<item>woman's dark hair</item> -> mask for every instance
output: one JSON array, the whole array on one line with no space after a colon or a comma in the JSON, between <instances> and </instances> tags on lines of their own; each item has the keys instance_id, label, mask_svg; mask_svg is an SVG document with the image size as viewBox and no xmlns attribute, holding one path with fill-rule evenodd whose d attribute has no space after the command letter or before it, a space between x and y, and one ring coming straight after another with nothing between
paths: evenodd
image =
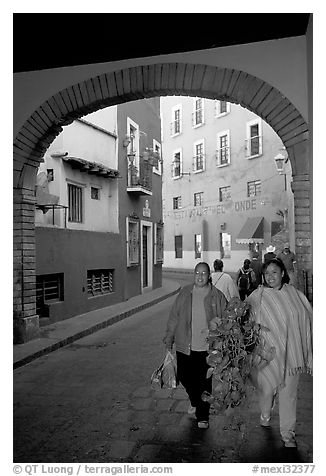
<instances>
[{"instance_id":1,"label":"woman's dark hair","mask_svg":"<svg viewBox=\"0 0 326 476\"><path fill-rule=\"evenodd\" d=\"M223 269L224 264L222 260L218 259L216 259L213 264L214 270L217 271L222 271Z\"/></svg>"},{"instance_id":2,"label":"woman's dark hair","mask_svg":"<svg viewBox=\"0 0 326 476\"><path fill-rule=\"evenodd\" d=\"M277 258L273 258L263 265L262 269L263 281L263 285L267 287L267 284L265 278L265 273L268 266L272 263L279 267L283 275L281 280L281 284L288 284L290 280L288 273L282 260L281 260Z\"/></svg>"},{"instance_id":3,"label":"woman's dark hair","mask_svg":"<svg viewBox=\"0 0 326 476\"><path fill-rule=\"evenodd\" d=\"M245 259L244 262L243 266L245 269L249 268L250 264L250 259Z\"/></svg>"},{"instance_id":4,"label":"woman's dark hair","mask_svg":"<svg viewBox=\"0 0 326 476\"><path fill-rule=\"evenodd\" d=\"M200 262L196 264L195 269L200 265L205 265L207 268L209 276L208 281L208 283L212 284L212 279L210 273L211 273L209 264L206 262Z\"/></svg>"}]
</instances>

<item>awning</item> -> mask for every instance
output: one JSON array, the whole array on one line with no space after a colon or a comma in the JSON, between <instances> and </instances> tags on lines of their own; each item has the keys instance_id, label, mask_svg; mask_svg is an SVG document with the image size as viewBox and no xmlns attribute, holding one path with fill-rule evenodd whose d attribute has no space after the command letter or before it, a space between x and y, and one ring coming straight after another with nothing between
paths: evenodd
<instances>
[{"instance_id":1,"label":"awning","mask_svg":"<svg viewBox=\"0 0 326 476\"><path fill-rule=\"evenodd\" d=\"M236 240L237 243L245 244L252 243L264 243L264 230L263 223L264 217L251 217L246 220L244 225L240 231L238 236Z\"/></svg>"},{"instance_id":2,"label":"awning","mask_svg":"<svg viewBox=\"0 0 326 476\"><path fill-rule=\"evenodd\" d=\"M102 164L88 161L84 159L78 157L68 156L62 156L62 160L69 163L73 168L78 169L82 172L85 172L89 174L94 174L106 178L117 178L119 175L119 171L108 167Z\"/></svg>"}]
</instances>

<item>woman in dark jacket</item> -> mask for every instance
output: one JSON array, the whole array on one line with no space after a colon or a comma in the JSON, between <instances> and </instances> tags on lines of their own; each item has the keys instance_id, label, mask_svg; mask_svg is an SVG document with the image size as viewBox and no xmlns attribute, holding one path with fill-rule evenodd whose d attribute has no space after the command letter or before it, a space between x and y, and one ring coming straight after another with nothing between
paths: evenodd
<instances>
[{"instance_id":1,"label":"woman in dark jacket","mask_svg":"<svg viewBox=\"0 0 326 476\"><path fill-rule=\"evenodd\" d=\"M209 323L213 318L220 317L227 305L227 301L223 293L213 286L210 281L210 269L207 263L203 262L196 265L194 273L194 284L185 286L178 295L172 307L168 321L164 342L167 349L171 350L174 343L175 344L177 360L178 378L187 391L191 404L187 413L195 413L199 428L207 429L209 425L209 404L200 398L204 390L211 392L211 378L207 379L206 374L209 367L206 361L208 354L208 343L207 339L209 328Z\"/></svg>"}]
</instances>

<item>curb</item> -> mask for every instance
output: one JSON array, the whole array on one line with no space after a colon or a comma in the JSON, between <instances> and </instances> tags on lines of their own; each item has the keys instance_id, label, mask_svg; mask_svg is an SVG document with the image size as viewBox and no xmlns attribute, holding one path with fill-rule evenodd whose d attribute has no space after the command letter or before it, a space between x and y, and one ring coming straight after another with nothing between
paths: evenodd
<instances>
[{"instance_id":1,"label":"curb","mask_svg":"<svg viewBox=\"0 0 326 476\"><path fill-rule=\"evenodd\" d=\"M38 358L65 346L66 346L77 340L96 332L122 320L134 314L159 303L160 302L180 292L181 286L177 288L162 296L158 297L153 300L137 306L134 308L111 317L97 324L75 334L62 339L52 344L50 344L42 349L14 362L13 367L14 370L25 365Z\"/></svg>"}]
</instances>

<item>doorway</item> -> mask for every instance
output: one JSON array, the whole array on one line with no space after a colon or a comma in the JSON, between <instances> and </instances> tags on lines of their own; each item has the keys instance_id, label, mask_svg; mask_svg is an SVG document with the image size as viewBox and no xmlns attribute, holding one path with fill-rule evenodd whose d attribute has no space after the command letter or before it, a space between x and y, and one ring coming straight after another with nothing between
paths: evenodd
<instances>
[{"instance_id":1,"label":"doorway","mask_svg":"<svg viewBox=\"0 0 326 476\"><path fill-rule=\"evenodd\" d=\"M153 247L152 236L152 223L150 222L141 221L141 286L142 292L148 290L152 290L153 276L153 255L152 251Z\"/></svg>"}]
</instances>

